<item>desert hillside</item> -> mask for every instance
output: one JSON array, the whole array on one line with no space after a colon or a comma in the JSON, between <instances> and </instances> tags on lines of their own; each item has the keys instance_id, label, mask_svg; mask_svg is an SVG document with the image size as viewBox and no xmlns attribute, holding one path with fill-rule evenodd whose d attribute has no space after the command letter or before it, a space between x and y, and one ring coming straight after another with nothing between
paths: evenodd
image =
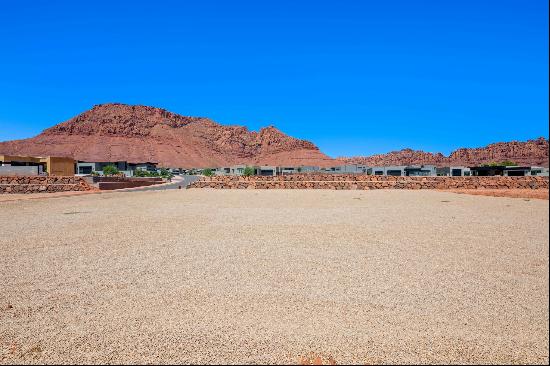
<instances>
[{"instance_id":1,"label":"desert hillside","mask_svg":"<svg viewBox=\"0 0 550 366\"><path fill-rule=\"evenodd\" d=\"M118 104L101 104L67 121L47 129L36 137L0 143L0 153L9 154L71 156L78 160L91 161L104 161L157 162L164 166L179 167L198 167L221 166L236 164L295 165L308 165L327 166L335 164L334 160L320 152L313 143L288 136L272 126L263 128L258 133L241 126L223 126L207 118L182 116L159 108Z\"/></svg>"},{"instance_id":2,"label":"desert hillside","mask_svg":"<svg viewBox=\"0 0 550 366\"><path fill-rule=\"evenodd\" d=\"M322 167L354 163L372 166L431 164L439 166L462 165L469 166L508 160L524 165L549 166L548 139L542 137L524 142L501 142L478 148L462 148L454 151L448 157L441 154L408 149L370 156L344 157L334 159L324 154L311 142L290 137L273 126L263 128L256 132L241 126L227 126L219 124L207 118L182 116L159 108L145 106L112 103L99 105L65 122L56 125L29 139L0 142L0 154L69 156L82 161L101 161L158 162L161 166L174 167L209 167L242 164L289 166L309 165Z\"/></svg>"}]
</instances>

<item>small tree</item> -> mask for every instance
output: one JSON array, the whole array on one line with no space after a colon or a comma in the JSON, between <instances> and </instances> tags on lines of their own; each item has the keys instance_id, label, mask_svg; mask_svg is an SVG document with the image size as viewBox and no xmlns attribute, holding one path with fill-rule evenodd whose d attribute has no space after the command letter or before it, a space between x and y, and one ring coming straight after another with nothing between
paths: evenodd
<instances>
[{"instance_id":1,"label":"small tree","mask_svg":"<svg viewBox=\"0 0 550 366\"><path fill-rule=\"evenodd\" d=\"M119 174L119 171L117 167L113 165L108 165L103 168L103 174L107 176L115 175Z\"/></svg>"},{"instance_id":2,"label":"small tree","mask_svg":"<svg viewBox=\"0 0 550 366\"><path fill-rule=\"evenodd\" d=\"M203 169L202 174L205 176L209 177L214 175L213 171L211 170L213 169L207 168L205 169Z\"/></svg>"},{"instance_id":3,"label":"small tree","mask_svg":"<svg viewBox=\"0 0 550 366\"><path fill-rule=\"evenodd\" d=\"M248 166L246 167L245 168L243 172L243 176L250 176L254 175L254 168Z\"/></svg>"},{"instance_id":4,"label":"small tree","mask_svg":"<svg viewBox=\"0 0 550 366\"><path fill-rule=\"evenodd\" d=\"M172 178L173 176L173 175L169 170L165 168L161 168L160 173L160 175L164 178Z\"/></svg>"},{"instance_id":5,"label":"small tree","mask_svg":"<svg viewBox=\"0 0 550 366\"><path fill-rule=\"evenodd\" d=\"M493 162L486 164L488 163L481 165L484 166L490 167L499 166L515 166L516 164L515 162L507 160L500 162Z\"/></svg>"}]
</instances>

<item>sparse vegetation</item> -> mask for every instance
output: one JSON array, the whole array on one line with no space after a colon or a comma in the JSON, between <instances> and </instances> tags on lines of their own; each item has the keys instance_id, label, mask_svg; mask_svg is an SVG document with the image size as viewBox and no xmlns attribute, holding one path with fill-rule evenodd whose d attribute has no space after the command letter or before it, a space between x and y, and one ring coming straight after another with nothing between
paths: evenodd
<instances>
[{"instance_id":1,"label":"sparse vegetation","mask_svg":"<svg viewBox=\"0 0 550 366\"><path fill-rule=\"evenodd\" d=\"M250 176L254 175L254 169L251 167L247 166L247 168L246 166L243 172L243 176Z\"/></svg>"},{"instance_id":2,"label":"sparse vegetation","mask_svg":"<svg viewBox=\"0 0 550 366\"><path fill-rule=\"evenodd\" d=\"M134 170L134 176L137 177L159 177L162 175L157 171L150 171L138 169L139 170Z\"/></svg>"},{"instance_id":3,"label":"sparse vegetation","mask_svg":"<svg viewBox=\"0 0 550 366\"><path fill-rule=\"evenodd\" d=\"M208 176L209 177L214 175L214 172L209 168L205 168L207 169L203 169L202 173L204 176Z\"/></svg>"},{"instance_id":4,"label":"sparse vegetation","mask_svg":"<svg viewBox=\"0 0 550 366\"><path fill-rule=\"evenodd\" d=\"M106 176L110 176L119 174L119 171L117 167L113 165L108 165L103 168L103 174Z\"/></svg>"},{"instance_id":5,"label":"sparse vegetation","mask_svg":"<svg viewBox=\"0 0 550 366\"><path fill-rule=\"evenodd\" d=\"M498 162L494 162L483 164L482 166L490 167L497 166L513 166L517 165L515 162L506 160L507 161Z\"/></svg>"},{"instance_id":6,"label":"sparse vegetation","mask_svg":"<svg viewBox=\"0 0 550 366\"><path fill-rule=\"evenodd\" d=\"M169 170L165 168L161 168L160 173L159 173L161 177L166 179L170 179L174 176Z\"/></svg>"}]
</instances>

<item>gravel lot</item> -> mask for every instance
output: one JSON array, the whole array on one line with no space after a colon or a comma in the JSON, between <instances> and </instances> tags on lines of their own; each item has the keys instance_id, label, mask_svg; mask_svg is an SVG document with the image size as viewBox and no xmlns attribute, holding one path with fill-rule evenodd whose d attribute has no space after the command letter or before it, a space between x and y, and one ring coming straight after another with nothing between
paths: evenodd
<instances>
[{"instance_id":1,"label":"gravel lot","mask_svg":"<svg viewBox=\"0 0 550 366\"><path fill-rule=\"evenodd\" d=\"M0 202L0 363L298 363L302 356L331 357L339 363L549 363L549 271L548 201L463 195L438 191L218 190L194 189L156 192L134 192Z\"/></svg>"}]
</instances>

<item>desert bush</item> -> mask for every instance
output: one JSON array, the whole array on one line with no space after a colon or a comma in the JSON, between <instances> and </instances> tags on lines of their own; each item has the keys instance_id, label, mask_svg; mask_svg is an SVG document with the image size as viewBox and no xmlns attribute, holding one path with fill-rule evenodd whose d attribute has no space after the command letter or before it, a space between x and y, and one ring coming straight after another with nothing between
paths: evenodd
<instances>
[{"instance_id":1,"label":"desert bush","mask_svg":"<svg viewBox=\"0 0 550 366\"><path fill-rule=\"evenodd\" d=\"M497 166L513 166L517 165L515 162L507 160L500 162L494 162L483 164L482 166L490 167Z\"/></svg>"},{"instance_id":2,"label":"desert bush","mask_svg":"<svg viewBox=\"0 0 550 366\"><path fill-rule=\"evenodd\" d=\"M160 173L159 173L162 178L169 179L173 178L174 174L167 169L165 168L161 168Z\"/></svg>"},{"instance_id":3,"label":"desert bush","mask_svg":"<svg viewBox=\"0 0 550 366\"><path fill-rule=\"evenodd\" d=\"M108 165L103 168L103 174L107 176L110 176L119 174L119 171L117 167L113 165Z\"/></svg>"},{"instance_id":4,"label":"desert bush","mask_svg":"<svg viewBox=\"0 0 550 366\"><path fill-rule=\"evenodd\" d=\"M250 176L254 175L254 168L248 166L244 168L243 175L245 176Z\"/></svg>"},{"instance_id":5,"label":"desert bush","mask_svg":"<svg viewBox=\"0 0 550 366\"><path fill-rule=\"evenodd\" d=\"M214 175L214 172L209 168L205 168L207 169L203 169L202 173L204 176L208 176L209 177Z\"/></svg>"}]
</instances>

